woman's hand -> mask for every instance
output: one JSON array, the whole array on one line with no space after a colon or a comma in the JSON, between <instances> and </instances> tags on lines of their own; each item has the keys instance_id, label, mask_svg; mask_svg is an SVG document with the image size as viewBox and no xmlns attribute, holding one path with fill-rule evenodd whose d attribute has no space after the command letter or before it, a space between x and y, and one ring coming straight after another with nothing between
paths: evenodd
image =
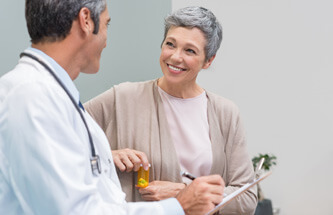
<instances>
[{"instance_id":1,"label":"woman's hand","mask_svg":"<svg viewBox=\"0 0 333 215\"><path fill-rule=\"evenodd\" d=\"M123 171L129 172L134 171L138 171L141 163L146 171L147 169L148 171L149 165L148 159L145 153L140 151L135 150L126 148L127 149L113 150L112 149L112 153L113 159L115 164L121 172L125 172Z\"/></svg>"},{"instance_id":2,"label":"woman's hand","mask_svg":"<svg viewBox=\"0 0 333 215\"><path fill-rule=\"evenodd\" d=\"M165 199L172 197L174 197L178 194L180 190L185 189L186 185L182 183L175 183L167 181L154 181L149 183L148 187L139 189L139 192L144 200L147 201L157 201Z\"/></svg>"}]
</instances>

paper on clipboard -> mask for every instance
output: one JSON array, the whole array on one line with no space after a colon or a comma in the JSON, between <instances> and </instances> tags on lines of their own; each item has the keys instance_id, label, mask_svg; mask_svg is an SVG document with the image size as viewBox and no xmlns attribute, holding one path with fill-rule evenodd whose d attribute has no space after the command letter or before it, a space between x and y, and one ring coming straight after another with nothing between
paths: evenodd
<instances>
[{"instance_id":1,"label":"paper on clipboard","mask_svg":"<svg viewBox=\"0 0 333 215\"><path fill-rule=\"evenodd\" d=\"M233 200L233 199L249 189L260 182L261 181L270 175L272 173L271 171L264 174L258 178L253 181L252 183L248 183L244 185L237 190L232 193L228 194L227 196L222 199L224 200L213 209L206 214L207 215L212 215Z\"/></svg>"}]
</instances>

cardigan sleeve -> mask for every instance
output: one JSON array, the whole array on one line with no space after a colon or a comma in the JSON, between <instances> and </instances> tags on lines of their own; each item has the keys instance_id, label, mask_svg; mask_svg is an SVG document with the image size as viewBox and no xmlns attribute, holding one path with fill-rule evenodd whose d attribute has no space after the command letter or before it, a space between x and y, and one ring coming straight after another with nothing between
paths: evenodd
<instances>
[{"instance_id":1,"label":"cardigan sleeve","mask_svg":"<svg viewBox=\"0 0 333 215\"><path fill-rule=\"evenodd\" d=\"M225 193L229 194L240 188L242 186L254 180L254 172L252 163L248 153L245 135L245 132L238 108L232 101L211 93L208 94L208 95L212 103L214 115L219 123L214 125L219 128L210 128L216 130L216 132L221 132L222 136L221 142L225 143L224 147L224 151L226 159L225 169L226 169L222 175L226 185L225 189ZM254 213L257 203L256 187L253 187L242 195L233 200L227 205L221 209L220 214L226 215L237 214L241 214L250 215Z\"/></svg>"},{"instance_id":2,"label":"cardigan sleeve","mask_svg":"<svg viewBox=\"0 0 333 215\"><path fill-rule=\"evenodd\" d=\"M238 114L234 127L233 124L230 129L226 150L227 160L227 177L225 193L229 193L233 192L238 189L245 184L253 181L254 177L254 173L252 163L248 154L247 149L244 129L241 120ZM256 187L253 187L234 200L222 210L222 214L254 214L255 209L257 204ZM229 208L234 210L233 211L227 212Z\"/></svg>"}]
</instances>

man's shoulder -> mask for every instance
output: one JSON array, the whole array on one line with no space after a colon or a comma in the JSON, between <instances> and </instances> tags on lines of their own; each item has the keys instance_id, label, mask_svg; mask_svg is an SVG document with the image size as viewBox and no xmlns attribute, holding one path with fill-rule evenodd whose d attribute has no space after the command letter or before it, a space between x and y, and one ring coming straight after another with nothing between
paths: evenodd
<instances>
[{"instance_id":1,"label":"man's shoulder","mask_svg":"<svg viewBox=\"0 0 333 215\"><path fill-rule=\"evenodd\" d=\"M46 86L52 87L55 82L55 81L49 74L37 69L34 65L26 63L27 62L20 62L20 63L16 65L14 69L10 71L5 74L0 78L0 82L1 90L13 90L16 88L22 87L26 87L28 92L31 87L31 91L32 90L38 86L43 86L48 87ZM29 86L30 84L31 86L30 88Z\"/></svg>"},{"instance_id":2,"label":"man's shoulder","mask_svg":"<svg viewBox=\"0 0 333 215\"><path fill-rule=\"evenodd\" d=\"M24 65L20 62L15 68L1 77L0 82L0 101L3 105L12 106L17 106L16 110L23 110L29 108L45 107L48 103L52 108L55 100L63 101L65 93L56 82L49 74L42 71L38 70L33 66L28 64Z\"/></svg>"}]
</instances>

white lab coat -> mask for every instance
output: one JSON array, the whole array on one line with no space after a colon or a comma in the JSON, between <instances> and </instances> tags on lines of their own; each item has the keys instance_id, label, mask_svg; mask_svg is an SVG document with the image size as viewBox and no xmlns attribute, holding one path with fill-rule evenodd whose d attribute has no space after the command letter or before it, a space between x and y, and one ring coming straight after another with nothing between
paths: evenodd
<instances>
[{"instance_id":1,"label":"white lab coat","mask_svg":"<svg viewBox=\"0 0 333 215\"><path fill-rule=\"evenodd\" d=\"M45 68L35 61L27 57L22 57L15 69L0 78L0 214L95 214L184 214L177 200L173 198L161 202L147 203L126 203L124 194L121 189L113 161L111 151L104 133L88 114L82 110L93 138L96 151L101 161L102 173L97 176L93 175L90 163L91 151L86 129L81 118L65 92ZM79 95L73 83L65 75L60 73L60 77L78 102ZM42 54L35 52L32 48L25 51L38 56L58 72L59 68L54 68L55 64Z\"/></svg>"}]
</instances>

